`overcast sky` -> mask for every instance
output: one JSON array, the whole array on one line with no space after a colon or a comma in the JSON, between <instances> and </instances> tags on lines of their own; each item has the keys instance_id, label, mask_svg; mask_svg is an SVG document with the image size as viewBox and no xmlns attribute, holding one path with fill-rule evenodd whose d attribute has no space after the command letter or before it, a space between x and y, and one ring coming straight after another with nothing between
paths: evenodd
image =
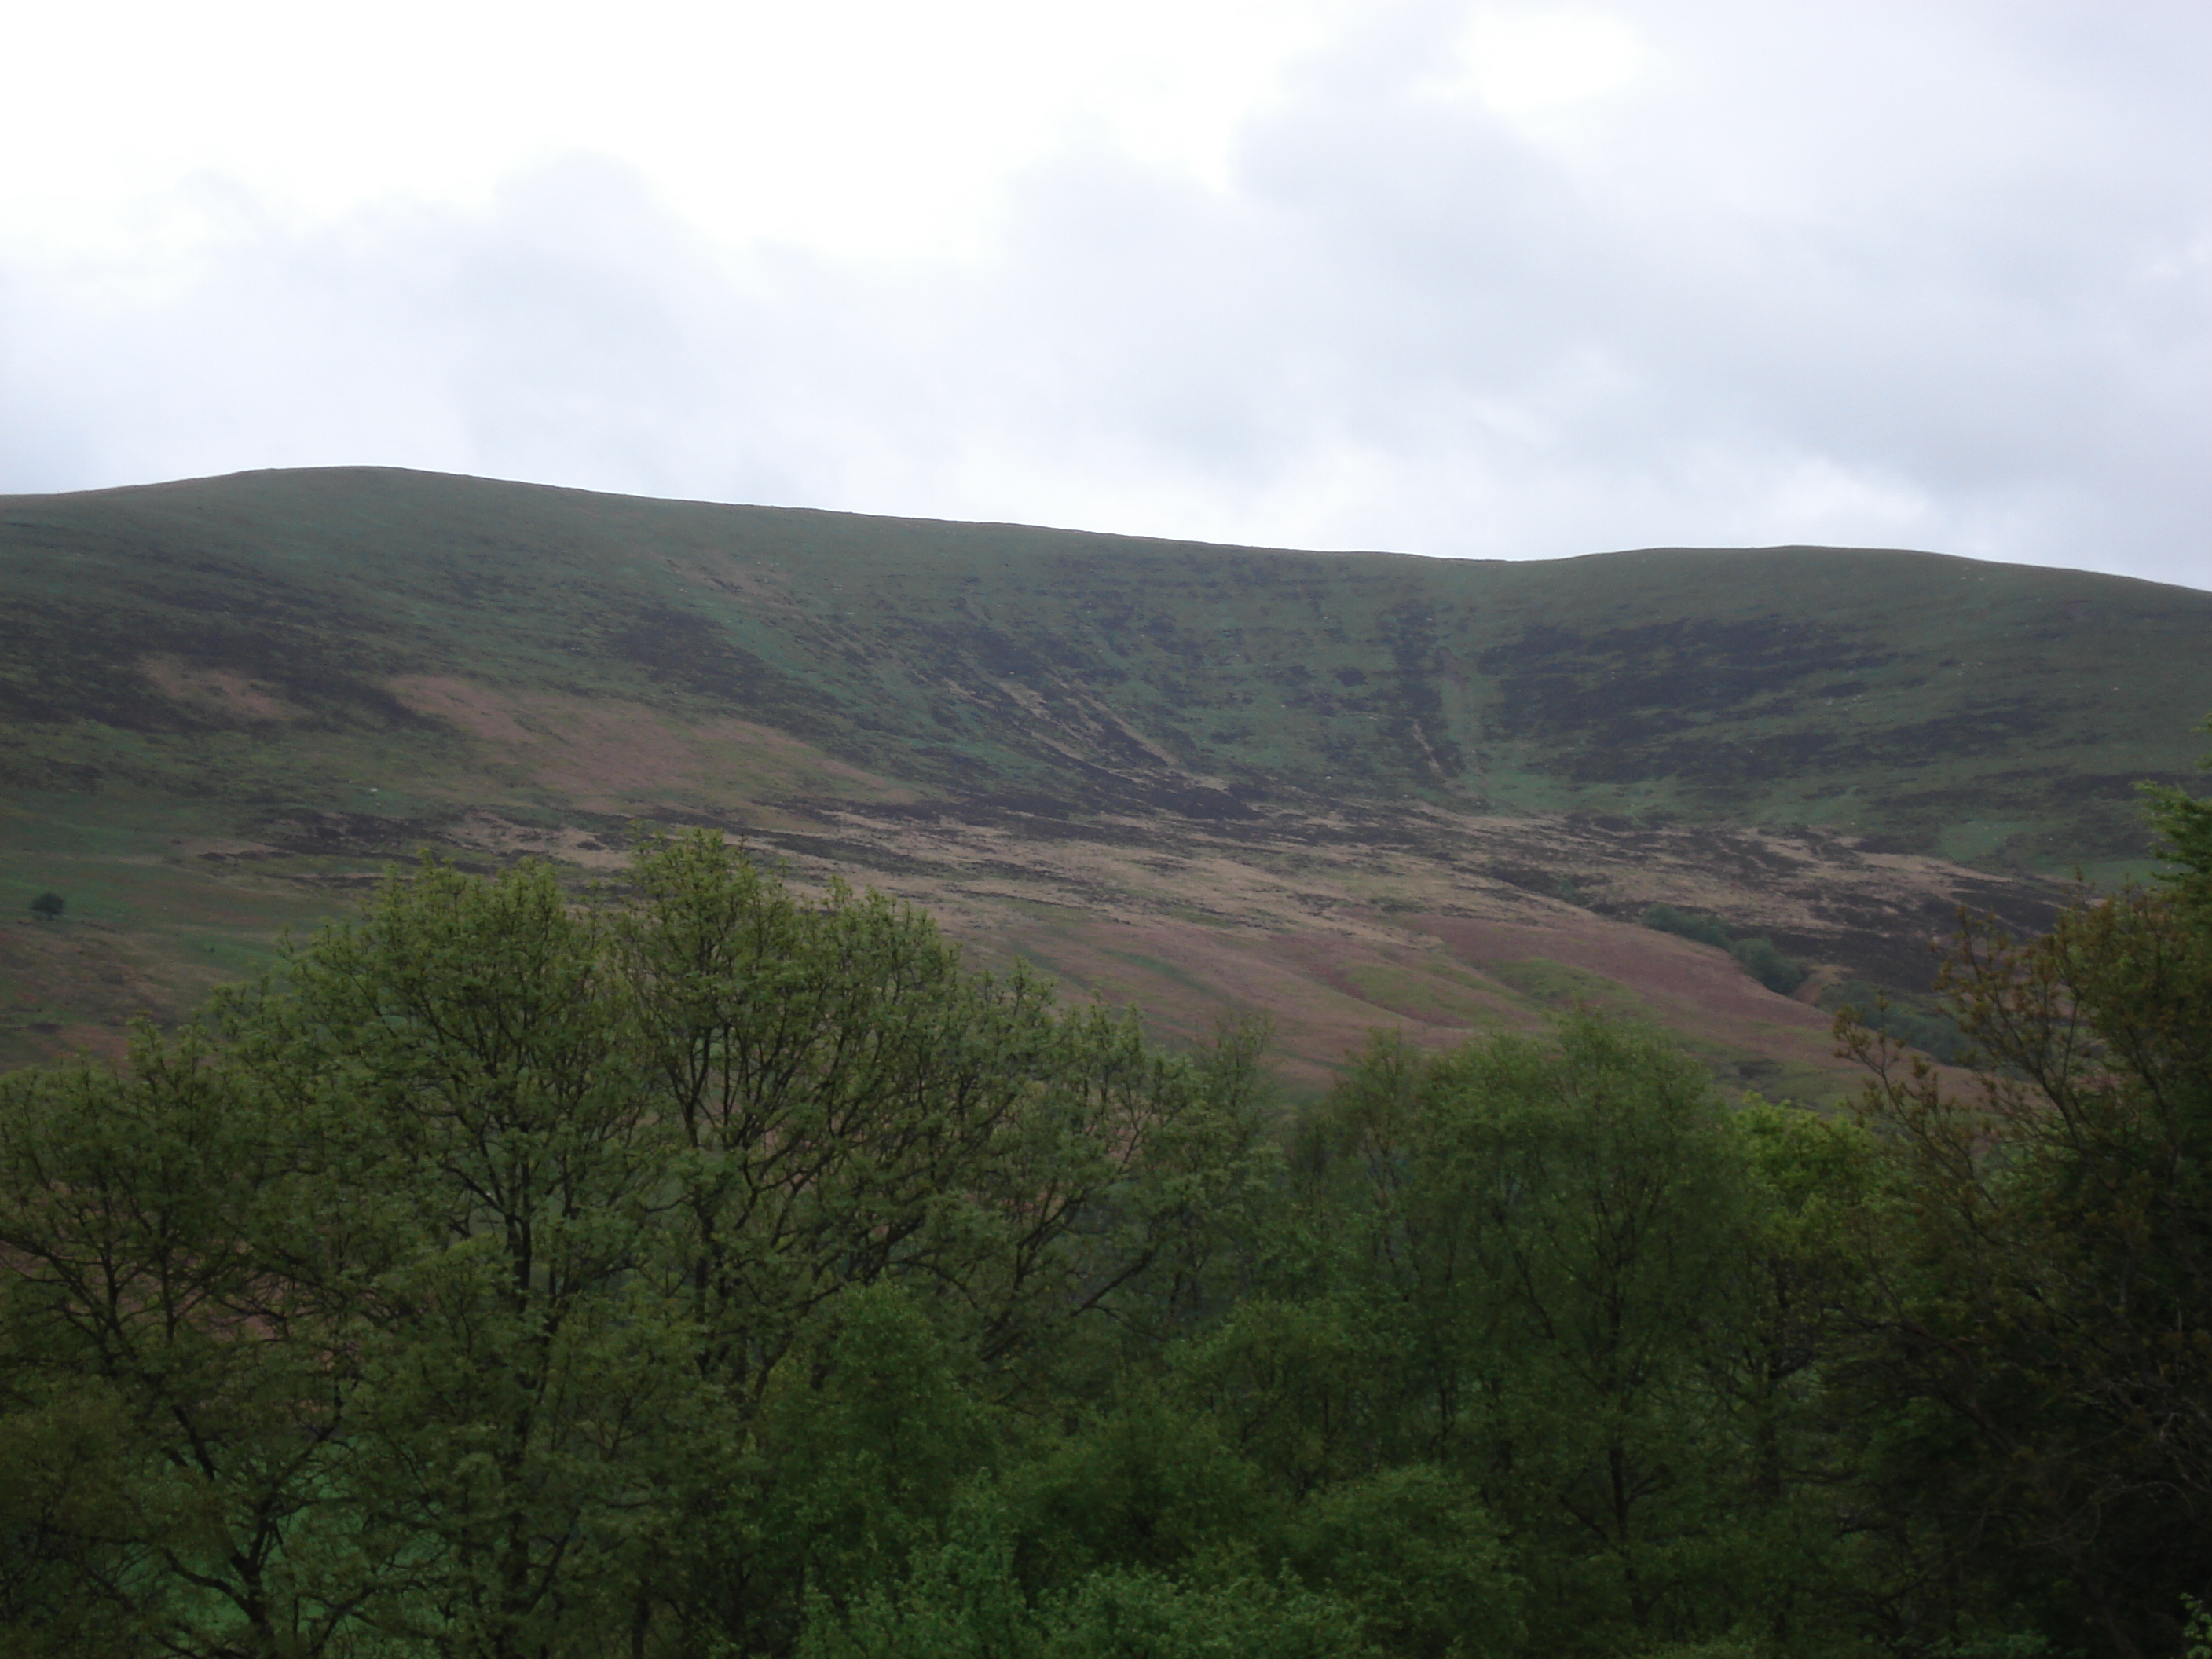
<instances>
[{"instance_id":1,"label":"overcast sky","mask_svg":"<svg viewBox=\"0 0 2212 1659\"><path fill-rule=\"evenodd\" d=\"M0 2L11 72L0 110L0 492L65 489L277 465L381 463L653 494L1284 544L1522 558L1656 544L1881 544L2212 584L2212 6L2204 0L1636 0L1592 6L1335 0L624 0Z\"/></svg>"}]
</instances>

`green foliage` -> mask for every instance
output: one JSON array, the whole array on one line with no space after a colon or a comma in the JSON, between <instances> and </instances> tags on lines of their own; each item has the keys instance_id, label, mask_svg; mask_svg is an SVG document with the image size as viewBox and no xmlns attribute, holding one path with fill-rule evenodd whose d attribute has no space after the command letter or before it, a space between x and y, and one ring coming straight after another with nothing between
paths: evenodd
<instances>
[{"instance_id":1,"label":"green foliage","mask_svg":"<svg viewBox=\"0 0 2212 1659\"><path fill-rule=\"evenodd\" d=\"M2184 1595L2183 1605L2188 1619L2184 1632L2183 1659L2212 1659L2212 1613L2194 1595Z\"/></svg>"},{"instance_id":2,"label":"green foliage","mask_svg":"<svg viewBox=\"0 0 2212 1659\"><path fill-rule=\"evenodd\" d=\"M961 1375L960 1352L932 1324L923 1299L906 1285L881 1280L842 1297L836 1327L815 1364L783 1367L758 1419L759 1438L776 1449L772 1467L763 1472L762 1534L765 1547L791 1553L781 1568L841 1604L896 1576L914 1551L937 1541L963 1480L990 1462L1001 1438L1000 1425Z\"/></svg>"},{"instance_id":3,"label":"green foliage","mask_svg":"<svg viewBox=\"0 0 2212 1659\"><path fill-rule=\"evenodd\" d=\"M169 1046L142 1030L127 1078L82 1067L0 1079L0 1249L8 1261L0 1373L24 1416L11 1419L22 1474L46 1493L46 1545L75 1568L68 1601L102 1606L121 1626L173 1652L323 1651L391 1558L356 1506L328 1501L353 1455L348 1442L367 1374L356 1347L338 1339L362 1309L360 1278L332 1273L328 1247L349 1231L343 1211L324 1213L276 1103L191 1032ZM87 1413L113 1425L82 1488L56 1483Z\"/></svg>"},{"instance_id":4,"label":"green foliage","mask_svg":"<svg viewBox=\"0 0 2212 1659\"><path fill-rule=\"evenodd\" d=\"M1056 1639L1046 1651L1054 1659L1208 1659L1223 1655L1283 1655L1288 1659L1371 1659L1382 1651L1364 1639L1354 1612L1334 1598L1270 1580L1233 1581L1216 1587L1187 1587L1156 1575L1116 1572L1095 1575L1053 1607Z\"/></svg>"},{"instance_id":5,"label":"green foliage","mask_svg":"<svg viewBox=\"0 0 2212 1659\"><path fill-rule=\"evenodd\" d=\"M1729 952L1750 974L1769 989L1785 995L1794 992L1808 975L1803 965L1781 952L1769 939L1762 937L1738 940L1729 946Z\"/></svg>"},{"instance_id":6,"label":"green foliage","mask_svg":"<svg viewBox=\"0 0 2212 1659\"><path fill-rule=\"evenodd\" d=\"M2183 1634L2173 1608L2204 1591L2208 1534L2200 1493L2212 1489L2212 1444L2202 1407L2212 1392L2212 914L2197 898L2212 851L2193 840L2197 805L2166 801L2160 814L2179 868L2167 882L2085 900L2044 937L2021 943L1971 922L1943 972L1960 1024L1985 1065L1976 1096L1963 1099L1865 1025L1844 1029L1874 1074L1864 1111L1883 1139L1890 1196L1869 1211L1869 1346L1854 1382L1870 1462L1868 1488L1887 1507L1899 1574L1918 1619L1960 1622L1961 1641L1983 1632L2124 1654L2174 1651Z\"/></svg>"},{"instance_id":7,"label":"green foliage","mask_svg":"<svg viewBox=\"0 0 2212 1659\"><path fill-rule=\"evenodd\" d=\"M2212 1440L2212 922L2181 836L2177 879L2086 904L2024 945L1971 927L1945 976L1960 1028L1990 1064L1969 1101L1864 1022L1841 1024L1875 1079L1856 1120L1716 1096L1703 1070L1655 1032L1589 1016L1436 1054L1377 1036L1330 1096L1270 1139L1261 1026L1232 1022L1201 1054L1151 1051L1128 1021L969 971L923 916L842 888L804 902L712 837L647 842L621 883L578 896L533 864L487 880L428 861L172 1037L141 1029L125 1070L82 1066L0 1078L0 1655L207 1659L598 1659L600 1655L1063 1659L1297 1655L1316 1659L1900 1659L2201 1648Z\"/></svg>"},{"instance_id":8,"label":"green foliage","mask_svg":"<svg viewBox=\"0 0 2212 1659\"><path fill-rule=\"evenodd\" d=\"M1200 1588L1148 1572L1113 1571L1090 1575L1072 1590L1032 1609L1006 1598L1004 1576L988 1568L951 1581L926 1571L896 1593L878 1592L842 1619L817 1618L797 1650L801 1659L1230 1659L1233 1656L1285 1656L1286 1659L1382 1659L1386 1651L1364 1638L1356 1613L1340 1600L1277 1580L1246 1579Z\"/></svg>"},{"instance_id":9,"label":"green foliage","mask_svg":"<svg viewBox=\"0 0 2212 1659\"><path fill-rule=\"evenodd\" d=\"M1664 903L1650 906L1642 918L1643 925L1727 951L1733 942L1733 935L1718 920L1710 915L1683 911Z\"/></svg>"},{"instance_id":10,"label":"green foliage","mask_svg":"<svg viewBox=\"0 0 2212 1659\"><path fill-rule=\"evenodd\" d=\"M85 1386L50 1396L32 1379L19 1376L0 1416L0 1652L13 1659L120 1656L137 1650L129 1607L96 1589L118 1583L129 1551L117 1544L137 1522L136 1471L125 1449L135 1437L131 1418L110 1391Z\"/></svg>"},{"instance_id":11,"label":"green foliage","mask_svg":"<svg viewBox=\"0 0 2212 1659\"><path fill-rule=\"evenodd\" d=\"M1699 1067L1655 1035L1583 1018L1565 1023L1553 1043L1502 1036L1432 1060L1379 1039L1338 1095L1309 1121L1297 1159L1315 1257L1305 1279L1328 1285L1341 1326L1362 1331L1373 1355L1357 1386L1331 1385L1328 1365L1237 1401L1302 1476L1345 1444L1401 1468L1429 1464L1497 1519L1525 1581L1530 1650L1553 1653L1640 1651L1784 1614L1807 1567L1795 1512L1801 1494L1781 1476L1795 1425L1773 1398L1783 1379L1753 1375L1766 1348L1791 1336L1762 1295L1779 1268L1763 1216L1777 1177L1752 1158ZM1223 1337L1208 1354L1223 1382L1255 1376ZM1310 1320L1299 1337L1328 1340L1332 1323ZM1282 1417L1304 1416L1304 1440L1285 1434Z\"/></svg>"},{"instance_id":12,"label":"green foliage","mask_svg":"<svg viewBox=\"0 0 2212 1659\"><path fill-rule=\"evenodd\" d=\"M1795 991L1807 977L1807 969L1763 937L1737 939L1722 923L1710 915L1685 912L1664 903L1649 907L1643 918L1644 925L1727 951L1749 973L1768 988L1784 995Z\"/></svg>"},{"instance_id":13,"label":"green foliage","mask_svg":"<svg viewBox=\"0 0 2212 1659\"><path fill-rule=\"evenodd\" d=\"M529 865L489 883L428 863L292 960L282 987L226 1006L234 1056L317 1128L314 1174L328 1203L350 1194L377 1195L359 1219L367 1237L346 1265L380 1270L361 1338L370 1398L360 1442L374 1463L379 1517L409 1540L414 1595L389 1616L402 1631L442 1633L465 1652L530 1651L612 1613L632 1518L625 1472L648 1424L681 1419L686 1404L672 1361L683 1348L654 1286L637 1271L654 1244L650 1220L667 1180L659 1119L623 986L608 969L602 919L569 908L549 870Z\"/></svg>"},{"instance_id":14,"label":"green foliage","mask_svg":"<svg viewBox=\"0 0 2212 1659\"><path fill-rule=\"evenodd\" d=\"M2194 797L2178 788L2146 784L2142 788L2152 824L2160 838L2160 856L2173 867L2160 872L2157 880L2183 903L2199 915L2212 910L2212 799ZM2212 755L2199 763L2202 769L2212 771ZM2212 732L2212 720L2206 720L2204 728Z\"/></svg>"},{"instance_id":15,"label":"green foliage","mask_svg":"<svg viewBox=\"0 0 2212 1659\"><path fill-rule=\"evenodd\" d=\"M60 895L51 890L44 890L29 902L28 909L41 920L50 921L58 920L67 909L66 900Z\"/></svg>"},{"instance_id":16,"label":"green foliage","mask_svg":"<svg viewBox=\"0 0 2212 1659\"><path fill-rule=\"evenodd\" d=\"M1969 1063L1973 1048L1954 1018L1933 1000L1897 998L1863 981L1846 979L1827 987L1820 996L1820 1006L1839 1014L1847 1012L1851 1022L1887 1036L1894 1043L1922 1052L1943 1063L1955 1065Z\"/></svg>"},{"instance_id":17,"label":"green foliage","mask_svg":"<svg viewBox=\"0 0 2212 1659\"><path fill-rule=\"evenodd\" d=\"M1097 1421L1010 1490L988 1484L969 1488L950 1520L942 1545L916 1552L904 1576L873 1585L848 1604L817 1596L797 1650L803 1659L1156 1659L1157 1656L1299 1655L1305 1659L1375 1659L1399 1650L1373 1640L1376 1608L1360 1598L1310 1584L1285 1566L1267 1572L1259 1558L1273 1553L1277 1528L1251 1513L1252 1484L1201 1428L1148 1399ZM1054 1551L1063 1524L1084 1534L1073 1553ZM1205 1491L1207 1479L1228 1473L1237 1492L1226 1497ZM1385 1593L1405 1583L1383 1576L1357 1587ZM1096 1498L1111 1511L1102 1518L1083 1515L1082 1504ZM1201 1468L1177 1471L1175 1460L1196 1451ZM1460 1645L1449 1651L1481 1654L1485 1647Z\"/></svg>"},{"instance_id":18,"label":"green foliage","mask_svg":"<svg viewBox=\"0 0 2212 1659\"><path fill-rule=\"evenodd\" d=\"M1334 1595L1358 1613L1362 1627L1381 1651L1410 1659L1469 1659L1522 1650L1523 1587L1494 1519L1470 1485L1434 1465L1409 1463L1328 1486L1297 1511L1289 1530L1290 1553L1304 1581Z\"/></svg>"},{"instance_id":19,"label":"green foliage","mask_svg":"<svg viewBox=\"0 0 2212 1659\"><path fill-rule=\"evenodd\" d=\"M1293 1502L1303 1500L1324 1486L1358 1475L1371 1456L1364 1421L1376 1360L1375 1334L1349 1306L1336 1298L1306 1300L1256 1296L1238 1303L1215 1328L1180 1346L1172 1360L1177 1392L1203 1412L1274 1491Z\"/></svg>"},{"instance_id":20,"label":"green foliage","mask_svg":"<svg viewBox=\"0 0 2212 1659\"><path fill-rule=\"evenodd\" d=\"M1020 1540L1016 1559L1024 1583L1038 1592L1084 1579L1101 1571L1126 1571L1213 1579L1232 1575L1237 1565L1279 1526L1279 1508L1249 1463L1228 1445L1214 1423L1139 1386L1127 1398L1083 1424L1036 1462L1009 1474L1002 1488Z\"/></svg>"},{"instance_id":21,"label":"green foliage","mask_svg":"<svg viewBox=\"0 0 2212 1659\"><path fill-rule=\"evenodd\" d=\"M83 1068L0 1079L0 1219L8 1451L19 1475L23 1569L5 1592L26 1606L53 1584L172 1652L338 1653L372 1644L458 1656L598 1652L620 1632L653 1649L789 1645L808 1590L857 1593L936 1535L951 1492L1018 1422L1144 1332L1186 1316L1255 1154L1249 1042L1188 1062L1146 1052L1128 1022L1056 1009L1035 985L969 976L924 918L841 890L808 907L710 839L645 847L624 889L574 903L539 865L484 881L428 861L170 1043L143 1032L127 1075ZM82 1412L129 1425L76 1491L57 1491ZM131 1492L120 1521L88 1493Z\"/></svg>"}]
</instances>

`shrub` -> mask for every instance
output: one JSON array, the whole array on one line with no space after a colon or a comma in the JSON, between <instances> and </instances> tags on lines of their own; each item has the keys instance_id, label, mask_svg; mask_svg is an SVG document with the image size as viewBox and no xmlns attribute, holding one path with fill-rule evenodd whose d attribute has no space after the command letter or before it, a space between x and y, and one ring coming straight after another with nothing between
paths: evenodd
<instances>
[{"instance_id":1,"label":"shrub","mask_svg":"<svg viewBox=\"0 0 2212 1659\"><path fill-rule=\"evenodd\" d=\"M1796 991L1807 976L1807 969L1794 959L1785 955L1765 937L1737 940L1728 947L1732 957L1767 988L1785 995Z\"/></svg>"},{"instance_id":2,"label":"shrub","mask_svg":"<svg viewBox=\"0 0 2212 1659\"><path fill-rule=\"evenodd\" d=\"M1784 995L1795 991L1807 977L1807 969L1764 937L1738 939L1714 916L1686 912L1664 903L1650 906L1643 917L1644 925L1729 951L1745 969L1769 988Z\"/></svg>"},{"instance_id":3,"label":"shrub","mask_svg":"<svg viewBox=\"0 0 2212 1659\"><path fill-rule=\"evenodd\" d=\"M1669 933L1724 950L1730 947L1731 935L1716 917L1688 913L1666 904L1656 904L1647 910L1642 921L1646 927Z\"/></svg>"},{"instance_id":4,"label":"shrub","mask_svg":"<svg viewBox=\"0 0 2212 1659\"><path fill-rule=\"evenodd\" d=\"M1858 1024L1947 1064L1966 1063L1972 1048L1953 1018L1942 1011L1907 1002L1892 1002L1888 995L1864 981L1847 979L1827 988L1820 998L1820 1006L1834 1012L1849 1012Z\"/></svg>"}]
</instances>

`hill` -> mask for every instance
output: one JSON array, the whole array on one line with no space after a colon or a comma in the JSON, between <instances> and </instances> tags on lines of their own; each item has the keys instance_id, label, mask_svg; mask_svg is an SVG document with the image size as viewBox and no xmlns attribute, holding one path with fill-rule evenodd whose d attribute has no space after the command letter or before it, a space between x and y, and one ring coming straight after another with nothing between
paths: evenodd
<instances>
[{"instance_id":1,"label":"hill","mask_svg":"<svg viewBox=\"0 0 2212 1659\"><path fill-rule=\"evenodd\" d=\"M614 866L633 820L721 824L812 878L834 872L927 902L985 961L1030 960L1083 994L1139 1001L1164 1035L1194 1033L1228 1002L1273 1009L1296 1076L1311 1084L1364 1028L1403 1023L1440 1042L1583 999L1651 1012L1736 1077L1808 1092L1831 1086L1825 1014L1748 980L1721 951L1636 925L1655 902L1705 911L1821 967L1800 999L1844 976L1910 991L1925 981L1924 941L1961 901L2034 925L2075 866L2106 878L2146 858L2133 783L2190 777L2212 684L2212 594L2100 576L1869 549L1654 550L1526 563L1238 549L1029 528L655 501L380 469L333 468L0 501L0 878L21 896L0 937L0 1062L106 1042L134 1007L173 1015L209 984L262 959L276 929L325 915L386 860L425 844L482 863L536 850L587 870ZM52 924L20 908L48 888L70 905Z\"/></svg>"}]
</instances>

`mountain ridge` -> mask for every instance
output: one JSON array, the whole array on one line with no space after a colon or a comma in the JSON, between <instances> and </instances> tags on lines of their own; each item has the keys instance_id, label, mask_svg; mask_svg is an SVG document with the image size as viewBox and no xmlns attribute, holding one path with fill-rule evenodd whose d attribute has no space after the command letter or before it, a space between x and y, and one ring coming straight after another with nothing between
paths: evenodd
<instances>
[{"instance_id":1,"label":"mountain ridge","mask_svg":"<svg viewBox=\"0 0 2212 1659\"><path fill-rule=\"evenodd\" d=\"M1190 926L1290 939L1379 902L1378 916L1522 915L1625 929L1649 902L1699 902L1829 967L1905 988L1938 908L1965 898L2033 925L2075 864L2109 878L2148 859L2133 783L2191 776L2197 720L2212 700L2212 593L1890 549L1640 550L1531 562L1244 548L1071 531L682 502L383 469L278 471L0 501L0 766L13 793L0 864L20 884L79 889L81 925L120 927L173 1013L206 956L249 963L280 921L307 923L380 859L425 844L482 860L534 846L584 868L634 821L714 823L819 878L839 869L954 915L979 952L1030 961L1089 994L1137 997L1171 1029L1188 1026L1195 992L1164 987L1266 952L1181 939L1177 966L1086 976L1070 965L1097 954L1061 854L1078 847L1096 865L1093 914L1220 910L1187 872L1202 866L1246 908ZM1415 952L1402 1004L1537 1018L1546 1000L1486 979L1435 932L1346 924L1363 951ZM1356 997L1292 1042L1312 1076L1365 1006L1383 1024L1421 1022L1404 1006ZM1311 891L1280 874L1302 859L1327 875Z\"/></svg>"}]
</instances>

